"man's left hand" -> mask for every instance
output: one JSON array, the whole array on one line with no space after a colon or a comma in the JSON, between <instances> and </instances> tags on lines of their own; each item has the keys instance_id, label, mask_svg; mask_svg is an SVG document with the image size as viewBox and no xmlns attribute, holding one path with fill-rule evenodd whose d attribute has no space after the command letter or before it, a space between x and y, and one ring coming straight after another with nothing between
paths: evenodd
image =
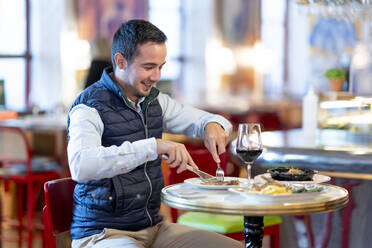
<instances>
[{"instance_id":1,"label":"man's left hand","mask_svg":"<svg viewBox=\"0 0 372 248\"><path fill-rule=\"evenodd\" d=\"M205 147L209 150L213 157L216 163L220 163L220 160L219 155L225 152L226 152L226 146L229 140L229 135L218 123L212 122L205 125L204 142Z\"/></svg>"}]
</instances>

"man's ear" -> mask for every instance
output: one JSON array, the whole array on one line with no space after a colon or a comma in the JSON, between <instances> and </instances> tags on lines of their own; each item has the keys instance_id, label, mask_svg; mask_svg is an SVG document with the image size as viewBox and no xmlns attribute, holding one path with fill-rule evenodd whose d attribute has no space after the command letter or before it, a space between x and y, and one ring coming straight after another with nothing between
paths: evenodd
<instances>
[{"instance_id":1,"label":"man's ear","mask_svg":"<svg viewBox=\"0 0 372 248\"><path fill-rule=\"evenodd\" d=\"M120 53L116 53L114 56L114 58L116 65L119 69L125 69L127 64L127 61L124 56Z\"/></svg>"}]
</instances>

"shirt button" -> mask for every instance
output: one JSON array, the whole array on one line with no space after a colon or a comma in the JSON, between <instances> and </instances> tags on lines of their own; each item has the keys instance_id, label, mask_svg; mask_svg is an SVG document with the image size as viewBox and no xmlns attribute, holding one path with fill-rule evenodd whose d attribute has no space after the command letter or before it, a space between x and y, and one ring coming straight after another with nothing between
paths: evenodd
<instances>
[{"instance_id":1,"label":"shirt button","mask_svg":"<svg viewBox=\"0 0 372 248\"><path fill-rule=\"evenodd\" d=\"M110 201L113 199L111 195L109 198Z\"/></svg>"},{"instance_id":2,"label":"shirt button","mask_svg":"<svg viewBox=\"0 0 372 248\"><path fill-rule=\"evenodd\" d=\"M139 195L138 193L136 196L137 199L140 199L141 197L140 193Z\"/></svg>"},{"instance_id":3,"label":"shirt button","mask_svg":"<svg viewBox=\"0 0 372 248\"><path fill-rule=\"evenodd\" d=\"M91 195L94 199L96 196L96 194L92 193Z\"/></svg>"}]
</instances>

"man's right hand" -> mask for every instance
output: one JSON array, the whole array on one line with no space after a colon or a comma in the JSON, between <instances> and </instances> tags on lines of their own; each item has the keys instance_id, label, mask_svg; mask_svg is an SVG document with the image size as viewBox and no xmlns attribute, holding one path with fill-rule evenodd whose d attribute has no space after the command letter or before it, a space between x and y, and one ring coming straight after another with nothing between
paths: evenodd
<instances>
[{"instance_id":1,"label":"man's right hand","mask_svg":"<svg viewBox=\"0 0 372 248\"><path fill-rule=\"evenodd\" d=\"M189 165L197 169L198 169L197 165L194 162L191 157L191 156L183 144L175 142L165 140L161 139L156 139L157 147L157 152L160 157L162 154L166 154L169 157L166 161L169 167L173 168L178 167L177 172L177 173L181 173L182 171L186 170L186 165Z\"/></svg>"}]
</instances>

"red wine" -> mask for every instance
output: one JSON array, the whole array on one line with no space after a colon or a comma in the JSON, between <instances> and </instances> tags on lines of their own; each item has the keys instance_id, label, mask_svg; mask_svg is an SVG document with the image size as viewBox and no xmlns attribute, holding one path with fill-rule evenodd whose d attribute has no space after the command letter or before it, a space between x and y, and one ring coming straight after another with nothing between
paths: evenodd
<instances>
[{"instance_id":1,"label":"red wine","mask_svg":"<svg viewBox=\"0 0 372 248\"><path fill-rule=\"evenodd\" d=\"M251 162L255 161L258 156L262 153L262 149L252 150L239 150L237 149L236 151L239 157L245 161L246 162Z\"/></svg>"}]
</instances>

